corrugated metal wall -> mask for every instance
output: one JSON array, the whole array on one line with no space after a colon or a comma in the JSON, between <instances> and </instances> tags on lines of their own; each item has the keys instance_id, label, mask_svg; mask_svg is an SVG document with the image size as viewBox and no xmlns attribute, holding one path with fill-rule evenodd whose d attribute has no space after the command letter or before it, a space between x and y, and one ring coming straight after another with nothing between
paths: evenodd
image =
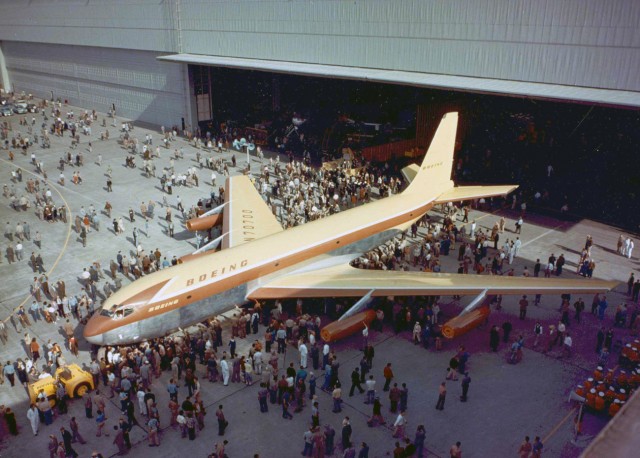
<instances>
[{"instance_id":1,"label":"corrugated metal wall","mask_svg":"<svg viewBox=\"0 0 640 458\"><path fill-rule=\"evenodd\" d=\"M185 116L185 83L181 65L162 63L155 59L156 54L149 52L73 46L67 47L29 43L3 42L3 48L14 88L48 98L53 90L55 98L65 99L74 105L106 112L114 102L119 115L152 123L169 125L180 122L181 117Z\"/></svg>"},{"instance_id":2,"label":"corrugated metal wall","mask_svg":"<svg viewBox=\"0 0 640 458\"><path fill-rule=\"evenodd\" d=\"M115 96L115 91L104 80L110 66L115 68L115 78L127 81L114 87L129 86L138 88L135 112L140 108L154 103L144 95L152 75L165 75L178 80L175 70L163 70L151 64L152 54L117 55L117 49L152 51L159 54L176 52L397 70L636 91L640 91L640 0L258 0L3 0L0 15L0 36L7 59L12 62L10 75L19 89L24 83L44 88L54 84L62 90L75 91L63 85L80 79L97 84L102 95L85 95L76 87L79 99ZM100 54L106 61L94 64L100 71L69 77L69 71L82 72L83 62L99 52L95 48L110 48L115 54ZM50 84L42 77L29 75L31 57L44 73L50 67L54 76ZM86 47L86 51L67 52L67 45ZM16 42L34 43L34 48L18 48ZM138 56L142 56L148 70L140 68ZM171 96L159 102L167 107ZM161 90L172 94L175 88Z\"/></svg>"},{"instance_id":3,"label":"corrugated metal wall","mask_svg":"<svg viewBox=\"0 0 640 458\"><path fill-rule=\"evenodd\" d=\"M2 0L0 7L0 40L26 42L89 46L158 51L174 51L175 34L174 29L173 0Z\"/></svg>"},{"instance_id":4,"label":"corrugated metal wall","mask_svg":"<svg viewBox=\"0 0 640 458\"><path fill-rule=\"evenodd\" d=\"M640 0L570 0L566 1L550 0L393 0L345 1L325 0L303 1L208 1L184 0L181 19L184 50L191 53L269 59L387 69L618 89L640 90L640 79L636 76L640 68Z\"/></svg>"}]
</instances>

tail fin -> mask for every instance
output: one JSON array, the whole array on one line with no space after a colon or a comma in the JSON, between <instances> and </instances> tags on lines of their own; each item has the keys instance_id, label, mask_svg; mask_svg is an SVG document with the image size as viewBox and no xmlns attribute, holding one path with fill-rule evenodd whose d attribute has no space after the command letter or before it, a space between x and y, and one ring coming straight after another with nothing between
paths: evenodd
<instances>
[{"instance_id":1,"label":"tail fin","mask_svg":"<svg viewBox=\"0 0 640 458\"><path fill-rule=\"evenodd\" d=\"M444 115L438 127L428 150L416 176L414 178L405 192L413 193L416 192L424 193L426 197L434 197L453 187L453 183L451 177L456 136L458 121L458 112L451 112Z\"/></svg>"}]
</instances>

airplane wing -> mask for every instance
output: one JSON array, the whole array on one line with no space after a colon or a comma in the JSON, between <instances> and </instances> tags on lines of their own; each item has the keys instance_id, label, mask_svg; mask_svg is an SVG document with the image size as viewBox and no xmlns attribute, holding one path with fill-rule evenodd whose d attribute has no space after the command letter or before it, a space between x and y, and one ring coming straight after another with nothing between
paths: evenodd
<instances>
[{"instance_id":1,"label":"airplane wing","mask_svg":"<svg viewBox=\"0 0 640 458\"><path fill-rule=\"evenodd\" d=\"M222 249L229 248L282 231L282 227L247 176L242 175L227 178L225 197L226 207L223 214L223 230Z\"/></svg>"},{"instance_id":2,"label":"airplane wing","mask_svg":"<svg viewBox=\"0 0 640 458\"><path fill-rule=\"evenodd\" d=\"M248 299L270 299L292 297L360 297L370 293L374 296L415 295L477 295L485 291L490 295L505 294L597 293L607 291L615 287L618 283L613 281L589 280L581 278L565 279L533 278L484 275L443 274L416 272L369 270L355 268L347 265L328 268L306 272L289 274L259 286L248 295Z\"/></svg>"},{"instance_id":3,"label":"airplane wing","mask_svg":"<svg viewBox=\"0 0 640 458\"><path fill-rule=\"evenodd\" d=\"M518 185L497 185L495 186L464 186L452 188L446 191L435 199L436 204L474 199L484 197L489 197L501 195L505 195L517 189Z\"/></svg>"}]
</instances>

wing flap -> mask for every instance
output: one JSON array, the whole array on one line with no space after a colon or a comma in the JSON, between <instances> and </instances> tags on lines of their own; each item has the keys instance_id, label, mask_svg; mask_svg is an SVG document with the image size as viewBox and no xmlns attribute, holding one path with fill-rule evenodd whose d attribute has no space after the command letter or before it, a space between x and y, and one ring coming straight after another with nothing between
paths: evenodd
<instances>
[{"instance_id":1,"label":"wing flap","mask_svg":"<svg viewBox=\"0 0 640 458\"><path fill-rule=\"evenodd\" d=\"M354 268L350 266L339 266L320 270L283 276L257 288L248 295L248 299L271 299L291 297L361 297L373 290L373 296L399 295L403 296L422 295L476 295L486 290L488 294L507 294L594 293L608 291L616 286L618 282L582 279L557 279L513 277L486 275L441 274L415 272L367 270Z\"/></svg>"},{"instance_id":2,"label":"wing flap","mask_svg":"<svg viewBox=\"0 0 640 458\"><path fill-rule=\"evenodd\" d=\"M226 205L223 215L223 233L222 248L226 249L282 231L282 227L247 176L242 175L227 178L225 197Z\"/></svg>"},{"instance_id":3,"label":"wing flap","mask_svg":"<svg viewBox=\"0 0 640 458\"><path fill-rule=\"evenodd\" d=\"M449 202L454 202L479 198L505 195L517 189L518 185L497 185L495 186L464 186L452 188L446 191L436 198L435 203L437 204Z\"/></svg>"}]
</instances>

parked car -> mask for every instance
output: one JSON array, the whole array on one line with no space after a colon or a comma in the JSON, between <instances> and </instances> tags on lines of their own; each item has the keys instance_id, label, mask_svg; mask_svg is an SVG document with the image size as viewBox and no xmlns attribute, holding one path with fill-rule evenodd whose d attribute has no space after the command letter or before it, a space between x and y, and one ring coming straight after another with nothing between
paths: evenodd
<instances>
[{"instance_id":1,"label":"parked car","mask_svg":"<svg viewBox=\"0 0 640 458\"><path fill-rule=\"evenodd\" d=\"M13 111L14 113L19 114L25 114L29 112L25 106L20 106L16 105L18 106L14 106Z\"/></svg>"},{"instance_id":2,"label":"parked car","mask_svg":"<svg viewBox=\"0 0 640 458\"><path fill-rule=\"evenodd\" d=\"M9 104L0 107L0 115L3 116L11 116L13 113L13 106Z\"/></svg>"},{"instance_id":3,"label":"parked car","mask_svg":"<svg viewBox=\"0 0 640 458\"><path fill-rule=\"evenodd\" d=\"M28 103L26 109L31 113L38 113L39 111L39 109L37 105L33 103Z\"/></svg>"}]
</instances>

